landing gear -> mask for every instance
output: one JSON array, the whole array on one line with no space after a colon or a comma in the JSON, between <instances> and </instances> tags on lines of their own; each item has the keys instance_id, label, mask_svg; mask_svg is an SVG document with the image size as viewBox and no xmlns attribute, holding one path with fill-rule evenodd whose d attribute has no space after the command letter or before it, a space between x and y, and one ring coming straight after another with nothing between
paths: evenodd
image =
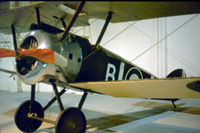
<instances>
[{"instance_id":1,"label":"landing gear","mask_svg":"<svg viewBox=\"0 0 200 133\"><path fill-rule=\"evenodd\" d=\"M21 131L26 132L32 132L38 129L42 123L42 121L40 121L33 119L32 119L28 117L33 116L43 118L44 116L44 114L42 106L37 102L36 101L32 102L31 109L31 113L30 110L30 105L31 101L29 100L27 101L26 101L20 105L15 115L15 123L16 125Z\"/></svg>"},{"instance_id":2,"label":"landing gear","mask_svg":"<svg viewBox=\"0 0 200 133\"><path fill-rule=\"evenodd\" d=\"M180 99L170 99L172 103L174 108L176 108L176 106L175 102Z\"/></svg>"},{"instance_id":3,"label":"landing gear","mask_svg":"<svg viewBox=\"0 0 200 133\"><path fill-rule=\"evenodd\" d=\"M58 120L56 126L56 133L84 133L86 129L86 120L84 115L81 110L80 110L77 108L70 108L66 109L62 112L58 118Z\"/></svg>"},{"instance_id":4,"label":"landing gear","mask_svg":"<svg viewBox=\"0 0 200 133\"><path fill-rule=\"evenodd\" d=\"M171 98L165 99L167 98L163 99L165 98L162 99L158 98L153 98L151 99L160 100L164 100L171 101L172 104L175 109L176 107L176 106L175 102L180 99L177 98L173 98L169 99Z\"/></svg>"},{"instance_id":5,"label":"landing gear","mask_svg":"<svg viewBox=\"0 0 200 133\"><path fill-rule=\"evenodd\" d=\"M56 133L85 133L86 127L86 119L84 115L81 110L81 109L86 98L88 93L86 92L85 91L79 103L78 108L72 108L64 109L64 107L61 100L58 92L57 87L53 80L49 81L51 82L56 96L55 96L56 98L61 111L61 113L58 118L56 124L56 128L55 126Z\"/></svg>"},{"instance_id":6,"label":"landing gear","mask_svg":"<svg viewBox=\"0 0 200 133\"><path fill-rule=\"evenodd\" d=\"M66 92L65 88L59 92L58 91L57 87L54 80L50 80L51 84L52 82L53 89L55 93L55 97L53 98L48 102L46 106L42 107L36 100L35 102L35 85L31 85L31 96L30 100L26 101L20 105L16 113L15 118L15 123L16 125L21 131L26 132L33 132L39 128L42 123L42 122L46 122L50 123L55 124L56 133L85 133L86 127L86 119L81 109L86 99L88 93L85 91L79 103L77 108L72 108L64 109L62 102L60 97ZM49 119L44 119L44 111L45 111L57 100L61 113L58 117L57 121L47 120Z\"/></svg>"}]
</instances>

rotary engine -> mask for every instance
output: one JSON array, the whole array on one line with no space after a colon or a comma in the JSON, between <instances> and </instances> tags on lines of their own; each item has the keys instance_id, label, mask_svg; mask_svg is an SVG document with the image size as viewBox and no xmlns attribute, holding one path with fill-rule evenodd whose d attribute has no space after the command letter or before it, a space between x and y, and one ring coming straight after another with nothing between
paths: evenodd
<instances>
[{"instance_id":1,"label":"rotary engine","mask_svg":"<svg viewBox=\"0 0 200 133\"><path fill-rule=\"evenodd\" d=\"M24 83L29 84L34 84L38 82L49 82L49 79L54 79L61 82L61 83L72 82L75 80L80 70L81 64L82 54L82 50L79 43L74 38L72 42L71 39L72 36L67 38L62 41L59 40L58 34L53 34L40 30L37 30L30 32L25 38L22 43L21 42L20 48L27 49L35 48L42 49L47 48L55 51L55 54L59 55L57 59L55 56L56 65L46 63L29 56L26 56L19 60L17 60L17 71L19 76Z\"/></svg>"}]
</instances>

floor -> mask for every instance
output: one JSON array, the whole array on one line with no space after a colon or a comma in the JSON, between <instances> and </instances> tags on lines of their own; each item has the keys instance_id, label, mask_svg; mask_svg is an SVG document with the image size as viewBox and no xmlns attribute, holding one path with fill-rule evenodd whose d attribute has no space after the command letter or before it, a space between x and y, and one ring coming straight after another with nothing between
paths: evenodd
<instances>
[{"instance_id":1,"label":"floor","mask_svg":"<svg viewBox=\"0 0 200 133\"><path fill-rule=\"evenodd\" d=\"M200 133L200 99L183 99L176 102L177 108L173 108L172 104L168 101L152 100L147 99L125 98L115 98L113 97L95 94L89 94L84 105L82 110L86 116L87 122L87 133L147 133L145 132L152 133ZM28 100L30 96L30 92L16 93L5 91L0 91L0 133L23 133L16 128L14 121L14 117L16 109L22 102ZM70 107L77 107L79 101L82 95L73 92L69 92L62 96L62 100L65 108ZM55 120L60 112L56 102L45 112L45 118ZM54 95L53 93L36 93L36 100L44 106ZM55 128L54 130L55 125L44 122L41 126L35 133L55 133Z\"/></svg>"}]
</instances>

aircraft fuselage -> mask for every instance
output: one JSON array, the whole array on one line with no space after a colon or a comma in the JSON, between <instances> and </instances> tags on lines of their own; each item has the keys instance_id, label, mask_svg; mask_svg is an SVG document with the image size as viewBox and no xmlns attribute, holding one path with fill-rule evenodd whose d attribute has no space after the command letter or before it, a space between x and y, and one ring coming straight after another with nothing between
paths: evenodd
<instances>
[{"instance_id":1,"label":"aircraft fuselage","mask_svg":"<svg viewBox=\"0 0 200 133\"><path fill-rule=\"evenodd\" d=\"M57 61L59 65L57 66L39 61L36 60L30 57L26 57L20 61L17 61L17 69L20 77L25 83L30 84L34 84L38 82L48 82L49 79L52 78L63 83L64 83L95 81L124 80L135 80L149 78L155 78L155 76L149 73L117 55L109 51L102 47L99 47L96 49L94 51L92 46L87 39L80 37L76 35L70 34L64 40L60 41L59 39L58 34L47 33L47 32L40 30L34 30L27 35L22 43L20 47L27 49L32 48L48 48L53 50L61 56L64 60Z\"/></svg>"},{"instance_id":2,"label":"aircraft fuselage","mask_svg":"<svg viewBox=\"0 0 200 133\"><path fill-rule=\"evenodd\" d=\"M87 59L83 60L81 68L78 76L77 77L76 82L96 81L101 81L120 80L135 80L149 78L155 78L155 76L136 66L117 55L109 51L102 47L99 47L96 51L87 57L85 58Z\"/></svg>"}]
</instances>

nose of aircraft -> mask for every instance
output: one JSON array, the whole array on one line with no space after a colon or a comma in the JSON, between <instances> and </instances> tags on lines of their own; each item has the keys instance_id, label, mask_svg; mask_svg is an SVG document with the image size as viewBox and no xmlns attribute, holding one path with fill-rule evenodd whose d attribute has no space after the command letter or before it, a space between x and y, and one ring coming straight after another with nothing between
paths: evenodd
<instances>
[{"instance_id":1,"label":"nose of aircraft","mask_svg":"<svg viewBox=\"0 0 200 133\"><path fill-rule=\"evenodd\" d=\"M74 53L74 56L80 58L81 56L81 50L79 46L79 43L72 44L68 44L67 40L62 41L66 43L62 44L57 38L57 36L55 36L40 30L39 30L31 32L26 38L25 36L25 38L18 49L18 51L16 52L12 50L6 49L0 49L0 57L16 57L16 66L18 74L18 75L24 83L29 84L35 84L35 83L48 80L46 77L53 77L58 80L64 82L68 82L68 78L71 81L75 79L78 72L80 68L81 63L76 60L68 60L68 54ZM59 45L63 47L63 49L60 49ZM78 64L78 69L74 66ZM77 50L74 52L74 49ZM78 50L80 52L76 52ZM77 47L79 48L75 49ZM69 78L74 78L72 79Z\"/></svg>"},{"instance_id":2,"label":"nose of aircraft","mask_svg":"<svg viewBox=\"0 0 200 133\"><path fill-rule=\"evenodd\" d=\"M19 50L20 56L21 57L17 59L17 71L20 73L18 74L25 75L29 73L29 72L36 68L37 64L38 64L38 60L40 60L47 63L55 64L55 61L50 62L52 61L50 60L54 60L54 51L53 51L49 49L37 49L39 45L38 46L38 42L34 36L28 36L23 42L20 47L20 52Z\"/></svg>"}]
</instances>

